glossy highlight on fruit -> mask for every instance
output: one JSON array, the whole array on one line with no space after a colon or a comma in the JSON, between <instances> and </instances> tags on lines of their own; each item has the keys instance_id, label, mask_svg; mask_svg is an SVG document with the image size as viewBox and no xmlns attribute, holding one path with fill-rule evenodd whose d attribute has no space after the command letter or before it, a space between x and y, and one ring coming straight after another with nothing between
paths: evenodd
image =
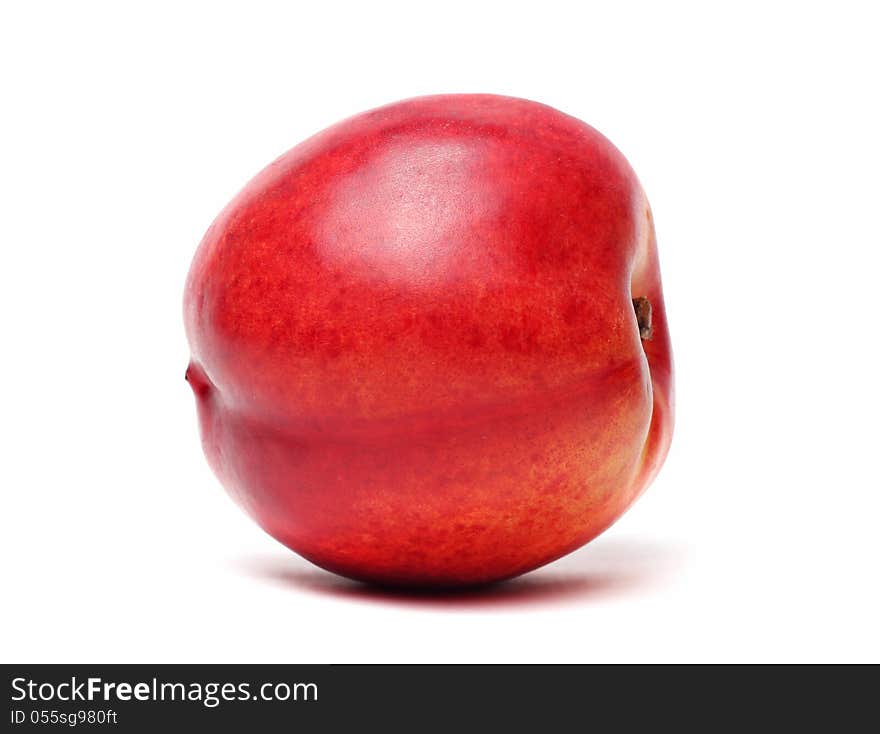
<instances>
[{"instance_id":1,"label":"glossy highlight on fruit","mask_svg":"<svg viewBox=\"0 0 880 734\"><path fill-rule=\"evenodd\" d=\"M626 160L606 138L580 121L536 102L491 95L447 95L412 99L356 115L299 144L258 174L216 218L197 250L186 285L183 313L192 356L186 375L196 396L203 446L210 465L230 494L269 534L317 565L350 577L389 585L454 586L496 581L529 571L580 547L612 524L651 482L665 458L672 432L672 364L651 211L638 180Z\"/></svg>"}]
</instances>

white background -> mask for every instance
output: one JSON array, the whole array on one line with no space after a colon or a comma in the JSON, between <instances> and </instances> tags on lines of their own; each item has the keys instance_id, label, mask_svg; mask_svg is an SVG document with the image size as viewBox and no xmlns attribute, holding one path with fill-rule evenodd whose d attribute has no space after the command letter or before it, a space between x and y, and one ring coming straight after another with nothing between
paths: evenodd
<instances>
[{"instance_id":1,"label":"white background","mask_svg":"<svg viewBox=\"0 0 880 734\"><path fill-rule=\"evenodd\" d=\"M470 2L211 4L7 3L0 18L2 93L0 186L2 433L3 662L680 661L879 661L878 306L878 25L870 3L692 4ZM547 102L598 127L620 147L641 177L655 213L677 367L678 413L674 446L661 476L638 504L599 540L558 563L490 591L464 596L409 596L368 589L313 568L266 536L228 500L201 455L192 396L183 376L188 357L181 316L182 287L195 246L219 209L262 166L313 132L363 109L417 94L468 91L506 93Z\"/></svg>"}]
</instances>

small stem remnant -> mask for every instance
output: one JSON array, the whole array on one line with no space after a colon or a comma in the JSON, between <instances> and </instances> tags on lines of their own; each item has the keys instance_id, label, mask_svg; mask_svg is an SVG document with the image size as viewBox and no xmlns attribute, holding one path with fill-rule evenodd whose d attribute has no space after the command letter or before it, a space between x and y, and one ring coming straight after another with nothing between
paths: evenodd
<instances>
[{"instance_id":1,"label":"small stem remnant","mask_svg":"<svg viewBox=\"0 0 880 734\"><path fill-rule=\"evenodd\" d=\"M650 340L653 334L652 321L652 307L650 301L644 297L638 297L632 299L633 306L637 320L641 339L646 340Z\"/></svg>"}]
</instances>

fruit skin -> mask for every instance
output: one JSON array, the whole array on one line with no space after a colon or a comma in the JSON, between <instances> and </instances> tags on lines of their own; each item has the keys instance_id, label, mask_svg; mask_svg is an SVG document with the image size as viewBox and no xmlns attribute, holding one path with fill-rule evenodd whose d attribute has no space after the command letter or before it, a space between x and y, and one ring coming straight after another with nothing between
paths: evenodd
<instances>
[{"instance_id":1,"label":"fruit skin","mask_svg":"<svg viewBox=\"0 0 880 734\"><path fill-rule=\"evenodd\" d=\"M217 217L197 250L186 285L183 313L193 358L186 373L197 399L203 447L211 466L234 499L272 536L321 567L351 577L385 584L451 586L490 582L524 573L580 547L613 523L650 483L665 458L672 432L672 363L651 212L635 173L609 141L584 123L539 103L491 95L443 95L403 101L344 120L292 149L257 175ZM646 297L652 306L652 338L642 340L631 299Z\"/></svg>"}]
</instances>

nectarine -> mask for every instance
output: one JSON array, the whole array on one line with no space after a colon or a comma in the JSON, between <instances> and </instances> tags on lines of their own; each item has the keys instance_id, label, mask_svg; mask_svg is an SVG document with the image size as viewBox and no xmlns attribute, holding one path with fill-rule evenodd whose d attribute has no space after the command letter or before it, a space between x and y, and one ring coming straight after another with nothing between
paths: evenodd
<instances>
[{"instance_id":1,"label":"nectarine","mask_svg":"<svg viewBox=\"0 0 880 734\"><path fill-rule=\"evenodd\" d=\"M321 567L358 579L405 585L464 585L503 579L531 570L583 545L614 522L647 486L664 460L672 429L672 365L651 211L633 169L611 143L591 127L542 104L492 95L449 95L413 99L360 114L325 130L292 149L256 176L213 222L197 251L185 289L185 321L192 357L187 376L197 397L203 447L214 471L233 497L272 536Z\"/></svg>"}]
</instances>

